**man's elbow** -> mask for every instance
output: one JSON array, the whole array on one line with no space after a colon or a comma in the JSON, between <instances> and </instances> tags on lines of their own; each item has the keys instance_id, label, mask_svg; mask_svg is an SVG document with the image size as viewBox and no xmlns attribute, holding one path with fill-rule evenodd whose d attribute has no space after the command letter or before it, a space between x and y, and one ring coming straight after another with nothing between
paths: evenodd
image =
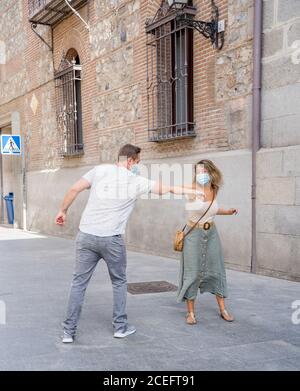
<instances>
[{"instance_id":1,"label":"man's elbow","mask_svg":"<svg viewBox=\"0 0 300 391\"><path fill-rule=\"evenodd\" d=\"M69 194L74 195L75 195L75 196L79 194L83 189L81 189L75 186L72 186L69 190Z\"/></svg>"},{"instance_id":2,"label":"man's elbow","mask_svg":"<svg viewBox=\"0 0 300 391\"><path fill-rule=\"evenodd\" d=\"M73 184L74 185L70 188L70 192L77 195L78 194L84 190L89 189L91 188L91 184L87 181L82 179L82 180L79 181Z\"/></svg>"},{"instance_id":3,"label":"man's elbow","mask_svg":"<svg viewBox=\"0 0 300 391\"><path fill-rule=\"evenodd\" d=\"M153 188L152 188L151 192L158 195L163 195L170 192L171 191L170 187L164 185L159 182L158 183L157 182Z\"/></svg>"}]
</instances>

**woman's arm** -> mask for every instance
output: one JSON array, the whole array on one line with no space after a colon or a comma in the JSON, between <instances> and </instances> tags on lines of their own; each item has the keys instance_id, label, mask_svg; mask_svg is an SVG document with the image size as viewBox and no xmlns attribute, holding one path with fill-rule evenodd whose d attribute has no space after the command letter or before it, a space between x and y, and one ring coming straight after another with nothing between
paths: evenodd
<instances>
[{"instance_id":1,"label":"woman's arm","mask_svg":"<svg viewBox=\"0 0 300 391\"><path fill-rule=\"evenodd\" d=\"M218 209L217 215L231 215L235 214L235 216L238 212L238 210L234 208L226 210L224 209L219 208L221 209Z\"/></svg>"}]
</instances>

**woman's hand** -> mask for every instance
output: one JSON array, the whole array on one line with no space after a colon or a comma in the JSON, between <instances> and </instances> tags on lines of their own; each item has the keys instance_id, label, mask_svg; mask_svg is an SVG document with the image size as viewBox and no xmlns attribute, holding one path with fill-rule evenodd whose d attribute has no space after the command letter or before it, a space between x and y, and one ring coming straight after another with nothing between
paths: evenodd
<instances>
[{"instance_id":1,"label":"woman's hand","mask_svg":"<svg viewBox=\"0 0 300 391\"><path fill-rule=\"evenodd\" d=\"M234 208L232 208L227 210L225 209L219 209L217 213L217 215L234 215L235 213L235 216L238 212L238 210Z\"/></svg>"},{"instance_id":2,"label":"woman's hand","mask_svg":"<svg viewBox=\"0 0 300 391\"><path fill-rule=\"evenodd\" d=\"M234 208L232 208L228 210L228 215L234 215L238 214L238 210Z\"/></svg>"}]
</instances>

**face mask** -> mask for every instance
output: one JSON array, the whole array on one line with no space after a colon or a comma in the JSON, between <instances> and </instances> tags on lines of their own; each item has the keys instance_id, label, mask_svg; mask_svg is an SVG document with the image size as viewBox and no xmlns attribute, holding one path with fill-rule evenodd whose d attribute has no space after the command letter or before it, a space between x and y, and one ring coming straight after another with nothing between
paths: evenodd
<instances>
[{"instance_id":1,"label":"face mask","mask_svg":"<svg viewBox=\"0 0 300 391\"><path fill-rule=\"evenodd\" d=\"M202 174L197 174L196 179L198 183L198 184L203 185L205 185L211 181L210 175L207 173L200 173Z\"/></svg>"},{"instance_id":2,"label":"face mask","mask_svg":"<svg viewBox=\"0 0 300 391\"><path fill-rule=\"evenodd\" d=\"M131 173L135 175L139 175L140 173L139 167L138 164L134 164L131 168Z\"/></svg>"}]
</instances>

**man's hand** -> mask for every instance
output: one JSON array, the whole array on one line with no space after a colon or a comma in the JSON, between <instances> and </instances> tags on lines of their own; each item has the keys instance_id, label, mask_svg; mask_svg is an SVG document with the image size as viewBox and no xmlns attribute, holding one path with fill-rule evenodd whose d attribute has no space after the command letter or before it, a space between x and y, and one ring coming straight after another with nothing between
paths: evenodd
<instances>
[{"instance_id":1,"label":"man's hand","mask_svg":"<svg viewBox=\"0 0 300 391\"><path fill-rule=\"evenodd\" d=\"M56 217L55 222L58 225L64 225L66 221L66 213L65 213L61 211L60 210Z\"/></svg>"}]
</instances>

